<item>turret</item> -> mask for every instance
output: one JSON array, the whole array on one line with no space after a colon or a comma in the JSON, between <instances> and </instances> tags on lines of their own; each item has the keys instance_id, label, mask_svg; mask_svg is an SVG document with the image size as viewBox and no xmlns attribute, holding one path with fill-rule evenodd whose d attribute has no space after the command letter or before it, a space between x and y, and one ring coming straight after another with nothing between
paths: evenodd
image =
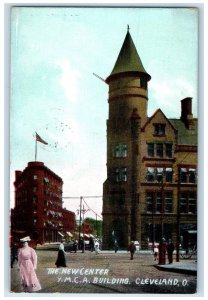
<instances>
[{"instance_id":1,"label":"turret","mask_svg":"<svg viewBox=\"0 0 208 300\"><path fill-rule=\"evenodd\" d=\"M142 117L141 122L141 126L146 122L147 116L148 87L148 82L151 78L144 68L128 29L124 42L122 46L116 62L111 74L107 77L106 82L109 86L109 120L113 120L117 123L123 123L130 118L133 110L137 108L138 114Z\"/></svg>"}]
</instances>

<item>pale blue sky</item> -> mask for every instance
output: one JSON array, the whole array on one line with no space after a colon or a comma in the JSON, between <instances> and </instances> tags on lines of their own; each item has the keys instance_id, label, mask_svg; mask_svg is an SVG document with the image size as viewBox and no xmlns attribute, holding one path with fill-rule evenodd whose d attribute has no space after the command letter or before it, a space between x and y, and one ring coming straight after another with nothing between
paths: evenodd
<instances>
[{"instance_id":1,"label":"pale blue sky","mask_svg":"<svg viewBox=\"0 0 208 300\"><path fill-rule=\"evenodd\" d=\"M127 31L127 23L130 27L130 32L145 69L152 77L149 86L148 116L151 116L154 111L159 108L170 118L180 118L180 100L186 97L193 97L193 114L197 117L197 87L198 15L196 9L167 8L36 8L14 8L12 13L11 70L11 198L12 205L14 196L13 190L14 171L24 169L29 161L33 161L35 157L35 131L48 142L48 146L38 143L38 155L37 160L42 161L64 180L63 196L102 195L102 185L106 178L106 120L108 116L108 86L92 74L95 73L105 79L111 73L123 42ZM100 215L102 210L102 199L86 199L87 203ZM75 212L79 205L78 200L67 200L63 204L68 208ZM85 216L94 216L89 213Z\"/></svg>"}]
</instances>

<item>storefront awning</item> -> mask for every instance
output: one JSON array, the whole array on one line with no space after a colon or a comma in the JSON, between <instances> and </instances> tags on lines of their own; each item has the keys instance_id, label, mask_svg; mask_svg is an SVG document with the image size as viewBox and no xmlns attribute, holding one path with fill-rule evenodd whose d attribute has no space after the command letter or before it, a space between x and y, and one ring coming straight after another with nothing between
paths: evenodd
<instances>
[{"instance_id":1,"label":"storefront awning","mask_svg":"<svg viewBox=\"0 0 208 300\"><path fill-rule=\"evenodd\" d=\"M73 237L73 236L70 232L66 232L67 235L71 237Z\"/></svg>"},{"instance_id":2,"label":"storefront awning","mask_svg":"<svg viewBox=\"0 0 208 300\"><path fill-rule=\"evenodd\" d=\"M88 234L84 234L85 237L89 238L90 236ZM83 233L80 233L80 236L83 237Z\"/></svg>"}]
</instances>

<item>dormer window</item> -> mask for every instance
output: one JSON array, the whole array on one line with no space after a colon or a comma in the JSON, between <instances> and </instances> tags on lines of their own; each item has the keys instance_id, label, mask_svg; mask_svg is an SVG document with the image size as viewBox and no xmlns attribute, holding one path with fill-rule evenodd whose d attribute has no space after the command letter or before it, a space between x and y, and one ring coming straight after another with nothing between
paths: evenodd
<instances>
[{"instance_id":1,"label":"dormer window","mask_svg":"<svg viewBox=\"0 0 208 300\"><path fill-rule=\"evenodd\" d=\"M154 135L160 135L158 136L165 135L165 125L167 124L156 123L158 124L154 124Z\"/></svg>"}]
</instances>

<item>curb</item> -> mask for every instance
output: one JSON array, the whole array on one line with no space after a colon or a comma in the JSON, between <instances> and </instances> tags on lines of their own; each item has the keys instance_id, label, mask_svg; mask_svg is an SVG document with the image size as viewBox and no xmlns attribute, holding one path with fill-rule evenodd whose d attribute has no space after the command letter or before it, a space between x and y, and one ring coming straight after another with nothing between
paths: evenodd
<instances>
[{"instance_id":1,"label":"curb","mask_svg":"<svg viewBox=\"0 0 208 300\"><path fill-rule=\"evenodd\" d=\"M165 265L154 265L154 267L160 270L165 271L175 272L178 273L192 275L197 275L197 270L191 269L187 269L175 267L165 267Z\"/></svg>"}]
</instances>

